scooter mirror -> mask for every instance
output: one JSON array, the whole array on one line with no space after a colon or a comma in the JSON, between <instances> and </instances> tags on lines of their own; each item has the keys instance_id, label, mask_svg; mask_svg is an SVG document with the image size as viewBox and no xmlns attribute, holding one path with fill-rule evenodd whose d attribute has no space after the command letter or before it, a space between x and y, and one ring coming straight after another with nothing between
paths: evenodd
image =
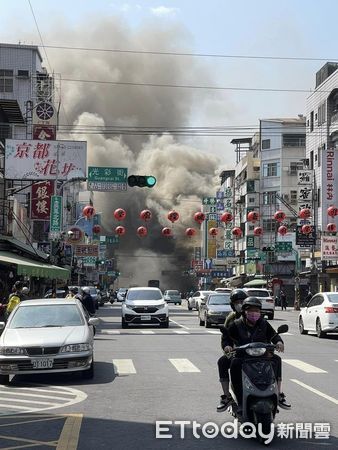
<instances>
[{"instance_id":1,"label":"scooter mirror","mask_svg":"<svg viewBox=\"0 0 338 450\"><path fill-rule=\"evenodd\" d=\"M277 333L280 334L288 332L289 328L287 324L282 324L284 325L280 325L277 330Z\"/></svg>"}]
</instances>

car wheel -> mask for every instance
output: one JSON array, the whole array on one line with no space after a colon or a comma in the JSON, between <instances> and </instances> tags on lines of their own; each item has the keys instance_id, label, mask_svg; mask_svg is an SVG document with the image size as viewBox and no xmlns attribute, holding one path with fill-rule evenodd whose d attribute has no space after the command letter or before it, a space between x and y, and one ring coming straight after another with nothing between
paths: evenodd
<instances>
[{"instance_id":1,"label":"car wheel","mask_svg":"<svg viewBox=\"0 0 338 450\"><path fill-rule=\"evenodd\" d=\"M160 327L165 328L169 328L169 319L167 319L166 322L164 322L160 323Z\"/></svg>"},{"instance_id":2,"label":"car wheel","mask_svg":"<svg viewBox=\"0 0 338 450\"><path fill-rule=\"evenodd\" d=\"M0 384L4 385L8 385L9 383L9 375L0 375Z\"/></svg>"},{"instance_id":3,"label":"car wheel","mask_svg":"<svg viewBox=\"0 0 338 450\"><path fill-rule=\"evenodd\" d=\"M85 379L93 379L94 375L94 360L93 360L89 369L83 371L82 373L82 377Z\"/></svg>"},{"instance_id":4,"label":"car wheel","mask_svg":"<svg viewBox=\"0 0 338 450\"><path fill-rule=\"evenodd\" d=\"M205 324L205 328L211 328L211 324L210 323L207 319L206 317Z\"/></svg>"},{"instance_id":5,"label":"car wheel","mask_svg":"<svg viewBox=\"0 0 338 450\"><path fill-rule=\"evenodd\" d=\"M123 317L122 320L121 324L123 329L124 329L128 328L128 324Z\"/></svg>"},{"instance_id":6,"label":"car wheel","mask_svg":"<svg viewBox=\"0 0 338 450\"><path fill-rule=\"evenodd\" d=\"M326 333L322 331L320 319L318 318L317 317L316 326L316 330L317 336L318 338L322 338L326 336Z\"/></svg>"},{"instance_id":7,"label":"car wheel","mask_svg":"<svg viewBox=\"0 0 338 450\"><path fill-rule=\"evenodd\" d=\"M299 320L299 331L301 335L305 335L308 334L308 331L304 329L304 323L302 317L300 317Z\"/></svg>"}]
</instances>

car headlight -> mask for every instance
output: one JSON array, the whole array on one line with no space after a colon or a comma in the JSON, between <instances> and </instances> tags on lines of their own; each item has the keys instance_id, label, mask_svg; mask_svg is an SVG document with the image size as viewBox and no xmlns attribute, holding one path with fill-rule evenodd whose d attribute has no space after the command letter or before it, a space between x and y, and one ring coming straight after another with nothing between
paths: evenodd
<instances>
[{"instance_id":1,"label":"car headlight","mask_svg":"<svg viewBox=\"0 0 338 450\"><path fill-rule=\"evenodd\" d=\"M72 352L81 352L88 351L92 349L92 345L88 343L80 343L78 344L71 344L61 347L60 351L61 353Z\"/></svg>"},{"instance_id":2,"label":"car headlight","mask_svg":"<svg viewBox=\"0 0 338 450\"><path fill-rule=\"evenodd\" d=\"M212 310L208 310L207 314L210 315L216 315L220 313L217 311Z\"/></svg>"},{"instance_id":3,"label":"car headlight","mask_svg":"<svg viewBox=\"0 0 338 450\"><path fill-rule=\"evenodd\" d=\"M125 308L133 310L133 306L128 304L124 303L124 305L123 305Z\"/></svg>"},{"instance_id":4,"label":"car headlight","mask_svg":"<svg viewBox=\"0 0 338 450\"><path fill-rule=\"evenodd\" d=\"M265 354L266 350L265 348L248 348L247 350L246 348L246 353L251 356L261 356Z\"/></svg>"},{"instance_id":5,"label":"car headlight","mask_svg":"<svg viewBox=\"0 0 338 450\"><path fill-rule=\"evenodd\" d=\"M14 355L27 355L26 349L25 348L17 347L0 347L0 354L3 355L9 356Z\"/></svg>"},{"instance_id":6,"label":"car headlight","mask_svg":"<svg viewBox=\"0 0 338 450\"><path fill-rule=\"evenodd\" d=\"M167 303L163 303L163 304L158 305L158 309L164 309L162 308L166 307Z\"/></svg>"}]
</instances>

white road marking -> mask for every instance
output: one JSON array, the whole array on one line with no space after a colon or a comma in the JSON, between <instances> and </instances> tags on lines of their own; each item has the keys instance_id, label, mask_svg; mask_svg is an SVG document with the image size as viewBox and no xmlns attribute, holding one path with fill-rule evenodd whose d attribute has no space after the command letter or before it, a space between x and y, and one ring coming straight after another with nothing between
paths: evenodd
<instances>
[{"instance_id":1,"label":"white road marking","mask_svg":"<svg viewBox=\"0 0 338 450\"><path fill-rule=\"evenodd\" d=\"M207 330L207 333L214 334L219 334L217 335L221 334L221 332L216 330Z\"/></svg>"},{"instance_id":2,"label":"white road marking","mask_svg":"<svg viewBox=\"0 0 338 450\"><path fill-rule=\"evenodd\" d=\"M337 405L338 405L338 399L336 399L314 388L296 379L292 379L290 380L310 391L328 400Z\"/></svg>"},{"instance_id":3,"label":"white road marking","mask_svg":"<svg viewBox=\"0 0 338 450\"><path fill-rule=\"evenodd\" d=\"M140 330L140 333L143 334L155 334L154 331L150 330Z\"/></svg>"},{"instance_id":4,"label":"white road marking","mask_svg":"<svg viewBox=\"0 0 338 450\"><path fill-rule=\"evenodd\" d=\"M182 358L180 359L169 359L169 360L174 367L175 367L178 372L183 372L196 373L201 371L192 363L187 359L186 358Z\"/></svg>"},{"instance_id":5,"label":"white road marking","mask_svg":"<svg viewBox=\"0 0 338 450\"><path fill-rule=\"evenodd\" d=\"M43 395L25 393L21 392L15 392L15 395L17 396L21 396L32 397L30 396L34 395L34 398L55 399L55 396ZM8 391L7 392L0 389L0 400L4 396L12 395L12 392ZM59 397L56 399L61 400L65 400L68 401L69 399L70 398L63 397Z\"/></svg>"},{"instance_id":6,"label":"white road marking","mask_svg":"<svg viewBox=\"0 0 338 450\"><path fill-rule=\"evenodd\" d=\"M99 335L100 333L103 334L112 334L110 335L116 334L120 334L120 331L119 330L115 330L103 329L104 330L100 330Z\"/></svg>"},{"instance_id":7,"label":"white road marking","mask_svg":"<svg viewBox=\"0 0 338 450\"><path fill-rule=\"evenodd\" d=\"M179 322L174 321L171 319L169 319L170 321L171 322L177 325L178 326L189 330L189 328L185 326L178 323Z\"/></svg>"},{"instance_id":8,"label":"white road marking","mask_svg":"<svg viewBox=\"0 0 338 450\"><path fill-rule=\"evenodd\" d=\"M113 359L114 370L116 375L121 376L119 375L136 374L136 370L134 365L131 359Z\"/></svg>"},{"instance_id":9,"label":"white road marking","mask_svg":"<svg viewBox=\"0 0 338 450\"><path fill-rule=\"evenodd\" d=\"M286 333L282 333L283 337L285 335L295 335L293 333L287 332Z\"/></svg>"},{"instance_id":10,"label":"white road marking","mask_svg":"<svg viewBox=\"0 0 338 450\"><path fill-rule=\"evenodd\" d=\"M174 330L172 331L176 334L189 334L189 332L184 330Z\"/></svg>"},{"instance_id":11,"label":"white road marking","mask_svg":"<svg viewBox=\"0 0 338 450\"><path fill-rule=\"evenodd\" d=\"M328 372L324 370L300 360L294 359L283 359L283 363L284 362L303 371L303 372L310 373L326 373Z\"/></svg>"}]
</instances>

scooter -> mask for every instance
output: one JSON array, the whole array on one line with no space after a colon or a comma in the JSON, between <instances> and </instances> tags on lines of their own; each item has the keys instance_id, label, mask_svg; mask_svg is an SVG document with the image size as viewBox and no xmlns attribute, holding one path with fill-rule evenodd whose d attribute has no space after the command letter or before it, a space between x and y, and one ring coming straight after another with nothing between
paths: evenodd
<instances>
[{"instance_id":1,"label":"scooter","mask_svg":"<svg viewBox=\"0 0 338 450\"><path fill-rule=\"evenodd\" d=\"M269 354L273 354L275 349L275 345L257 342L253 342L236 348L232 353L237 357L243 359L242 370L242 404L239 406L233 387L231 380L230 383L230 392L234 400L229 406L228 411L241 423L249 423L255 426L257 439L263 444L267 439L263 437L270 435L273 430L273 423L275 416L278 412L278 401L279 395L277 382ZM280 334L288 332L288 325L281 325L276 332Z\"/></svg>"}]
</instances>

